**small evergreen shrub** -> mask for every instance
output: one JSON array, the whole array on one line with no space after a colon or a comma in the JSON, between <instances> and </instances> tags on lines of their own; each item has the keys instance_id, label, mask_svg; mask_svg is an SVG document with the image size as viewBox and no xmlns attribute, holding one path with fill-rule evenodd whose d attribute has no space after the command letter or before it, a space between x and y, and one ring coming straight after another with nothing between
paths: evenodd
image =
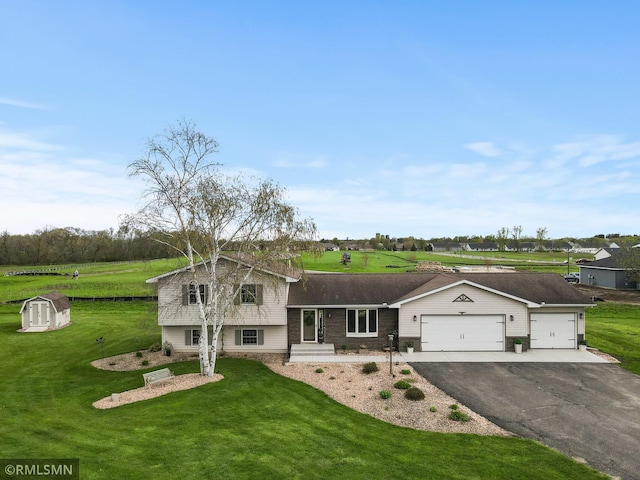
<instances>
[{"instance_id":1,"label":"small evergreen shrub","mask_svg":"<svg viewBox=\"0 0 640 480\"><path fill-rule=\"evenodd\" d=\"M448 407L453 411L459 410L457 409L459 408L457 404L453 404Z\"/></svg>"},{"instance_id":2,"label":"small evergreen shrub","mask_svg":"<svg viewBox=\"0 0 640 480\"><path fill-rule=\"evenodd\" d=\"M430 408L430 412L436 413L437 411L437 407L435 406L431 406Z\"/></svg>"},{"instance_id":3,"label":"small evergreen shrub","mask_svg":"<svg viewBox=\"0 0 640 480\"><path fill-rule=\"evenodd\" d=\"M407 369L403 369L402 368L401 373L405 375L409 375L411 374L411 370Z\"/></svg>"},{"instance_id":4,"label":"small evergreen shrub","mask_svg":"<svg viewBox=\"0 0 640 480\"><path fill-rule=\"evenodd\" d=\"M411 387L405 391L405 398L406 398L413 401L417 401L422 400L425 398L425 394L419 388L415 387Z\"/></svg>"},{"instance_id":5,"label":"small evergreen shrub","mask_svg":"<svg viewBox=\"0 0 640 480\"><path fill-rule=\"evenodd\" d=\"M136 355L137 358L141 358L143 355L141 351L137 351L135 355Z\"/></svg>"},{"instance_id":6,"label":"small evergreen shrub","mask_svg":"<svg viewBox=\"0 0 640 480\"><path fill-rule=\"evenodd\" d=\"M365 363L363 366L362 371L364 374L368 374L373 373L378 371L379 369L376 363L374 362L368 362L370 363Z\"/></svg>"},{"instance_id":7,"label":"small evergreen shrub","mask_svg":"<svg viewBox=\"0 0 640 480\"><path fill-rule=\"evenodd\" d=\"M411 384L405 380L400 380L394 384L394 387L398 389L408 390L411 386Z\"/></svg>"},{"instance_id":8,"label":"small evergreen shrub","mask_svg":"<svg viewBox=\"0 0 640 480\"><path fill-rule=\"evenodd\" d=\"M149 361L147 360L143 360L141 363L142 366L147 366L149 363Z\"/></svg>"},{"instance_id":9,"label":"small evergreen shrub","mask_svg":"<svg viewBox=\"0 0 640 480\"><path fill-rule=\"evenodd\" d=\"M151 345L148 350L150 352L158 352L162 350L162 345L159 343L155 343Z\"/></svg>"},{"instance_id":10,"label":"small evergreen shrub","mask_svg":"<svg viewBox=\"0 0 640 480\"><path fill-rule=\"evenodd\" d=\"M315 371L315 373L323 373L324 370L321 368L317 368Z\"/></svg>"},{"instance_id":11,"label":"small evergreen shrub","mask_svg":"<svg viewBox=\"0 0 640 480\"><path fill-rule=\"evenodd\" d=\"M465 422L471 421L469 416L463 412L459 410L452 410L449 415L448 418L454 421Z\"/></svg>"},{"instance_id":12,"label":"small evergreen shrub","mask_svg":"<svg viewBox=\"0 0 640 480\"><path fill-rule=\"evenodd\" d=\"M379 394L380 398L385 399L385 400L390 398L392 395L392 393L388 390L383 390L379 392Z\"/></svg>"}]
</instances>

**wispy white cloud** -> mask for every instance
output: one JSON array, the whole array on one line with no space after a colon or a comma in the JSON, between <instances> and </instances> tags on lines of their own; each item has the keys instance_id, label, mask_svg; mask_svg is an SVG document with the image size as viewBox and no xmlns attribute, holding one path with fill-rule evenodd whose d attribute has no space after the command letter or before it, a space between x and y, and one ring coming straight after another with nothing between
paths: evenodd
<instances>
[{"instance_id":1,"label":"wispy white cloud","mask_svg":"<svg viewBox=\"0 0 640 480\"><path fill-rule=\"evenodd\" d=\"M570 142L555 145L551 148L555 155L551 161L555 163L563 164L569 161L576 161L581 167L588 167L602 162L626 160L640 157L640 142L624 143L620 137L612 135L598 135L578 141Z\"/></svg>"},{"instance_id":2,"label":"wispy white cloud","mask_svg":"<svg viewBox=\"0 0 640 480\"><path fill-rule=\"evenodd\" d=\"M30 109L44 110L49 108L43 105L31 102L21 101L22 100L13 99L6 97L0 97L0 104Z\"/></svg>"},{"instance_id":3,"label":"wispy white cloud","mask_svg":"<svg viewBox=\"0 0 640 480\"><path fill-rule=\"evenodd\" d=\"M0 199L0 208L3 212L0 229L15 233L27 233L47 225L64 227L71 226L87 229L117 228L119 215L134 211L137 199L135 192L142 192L142 187L129 179L120 165L97 158L75 156L68 147L47 143L29 132L0 132L0 191L4 192Z\"/></svg>"},{"instance_id":4,"label":"wispy white cloud","mask_svg":"<svg viewBox=\"0 0 640 480\"><path fill-rule=\"evenodd\" d=\"M47 151L59 151L63 149L61 146L41 141L30 135L20 132L5 132L0 131L0 149L19 149L42 152Z\"/></svg>"},{"instance_id":5,"label":"wispy white cloud","mask_svg":"<svg viewBox=\"0 0 640 480\"><path fill-rule=\"evenodd\" d=\"M466 148L470 150L483 156L490 157L497 157L502 155L504 153L492 142L473 142L465 145Z\"/></svg>"}]
</instances>

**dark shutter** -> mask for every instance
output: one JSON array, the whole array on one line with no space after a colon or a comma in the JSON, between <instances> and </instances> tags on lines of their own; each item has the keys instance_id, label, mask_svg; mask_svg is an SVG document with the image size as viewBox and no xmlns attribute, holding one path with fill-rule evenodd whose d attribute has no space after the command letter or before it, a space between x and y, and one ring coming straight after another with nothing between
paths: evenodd
<instances>
[{"instance_id":1,"label":"dark shutter","mask_svg":"<svg viewBox=\"0 0 640 480\"><path fill-rule=\"evenodd\" d=\"M258 345L264 345L264 331L263 329L259 329L258 331L257 329Z\"/></svg>"},{"instance_id":2,"label":"dark shutter","mask_svg":"<svg viewBox=\"0 0 640 480\"><path fill-rule=\"evenodd\" d=\"M188 328L186 331L185 329L185 345L191 345L191 337L192 337L190 328L189 330Z\"/></svg>"},{"instance_id":3,"label":"dark shutter","mask_svg":"<svg viewBox=\"0 0 640 480\"><path fill-rule=\"evenodd\" d=\"M234 296L234 305L240 305L241 301L241 293L239 289L239 284L234 284L233 288Z\"/></svg>"},{"instance_id":4,"label":"dark shutter","mask_svg":"<svg viewBox=\"0 0 640 480\"><path fill-rule=\"evenodd\" d=\"M258 284L257 286L256 284L256 304L258 305L262 305L263 303L263 286L262 284Z\"/></svg>"},{"instance_id":5,"label":"dark shutter","mask_svg":"<svg viewBox=\"0 0 640 480\"><path fill-rule=\"evenodd\" d=\"M242 332L240 329L236 329L235 332L235 345L242 345Z\"/></svg>"},{"instance_id":6,"label":"dark shutter","mask_svg":"<svg viewBox=\"0 0 640 480\"><path fill-rule=\"evenodd\" d=\"M185 285L187 284L183 285L182 286L182 305L188 305L189 301L189 285Z\"/></svg>"}]
</instances>

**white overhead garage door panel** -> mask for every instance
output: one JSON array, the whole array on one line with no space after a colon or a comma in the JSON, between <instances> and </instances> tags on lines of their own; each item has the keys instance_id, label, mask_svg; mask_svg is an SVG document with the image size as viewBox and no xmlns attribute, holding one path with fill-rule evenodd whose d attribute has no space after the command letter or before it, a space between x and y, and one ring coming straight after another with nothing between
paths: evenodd
<instances>
[{"instance_id":1,"label":"white overhead garage door panel","mask_svg":"<svg viewBox=\"0 0 640 480\"><path fill-rule=\"evenodd\" d=\"M421 351L504 351L504 315L421 315Z\"/></svg>"},{"instance_id":2,"label":"white overhead garage door panel","mask_svg":"<svg viewBox=\"0 0 640 480\"><path fill-rule=\"evenodd\" d=\"M531 337L531 348L550 349L576 349L576 330L577 324L575 314L569 313L532 313L530 325Z\"/></svg>"}]
</instances>

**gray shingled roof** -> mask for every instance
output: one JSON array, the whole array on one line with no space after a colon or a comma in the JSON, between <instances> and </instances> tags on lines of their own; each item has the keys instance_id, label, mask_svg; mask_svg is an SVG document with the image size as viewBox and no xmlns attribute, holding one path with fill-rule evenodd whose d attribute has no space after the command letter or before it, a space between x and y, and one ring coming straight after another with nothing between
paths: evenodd
<instances>
[{"instance_id":1,"label":"gray shingled roof","mask_svg":"<svg viewBox=\"0 0 640 480\"><path fill-rule=\"evenodd\" d=\"M288 300L288 306L316 306L375 305L390 304L416 297L465 280L472 283L538 304L592 304L591 300L582 294L559 275L555 274L522 272L511 273L415 273L373 274L336 274L307 272L306 276L299 283L291 284Z\"/></svg>"},{"instance_id":2,"label":"gray shingled roof","mask_svg":"<svg viewBox=\"0 0 640 480\"><path fill-rule=\"evenodd\" d=\"M61 312L65 310L70 309L70 301L68 297L60 293L56 292L51 292L44 294L40 295L33 298L43 298L49 300L53 303L56 312Z\"/></svg>"}]
</instances>

